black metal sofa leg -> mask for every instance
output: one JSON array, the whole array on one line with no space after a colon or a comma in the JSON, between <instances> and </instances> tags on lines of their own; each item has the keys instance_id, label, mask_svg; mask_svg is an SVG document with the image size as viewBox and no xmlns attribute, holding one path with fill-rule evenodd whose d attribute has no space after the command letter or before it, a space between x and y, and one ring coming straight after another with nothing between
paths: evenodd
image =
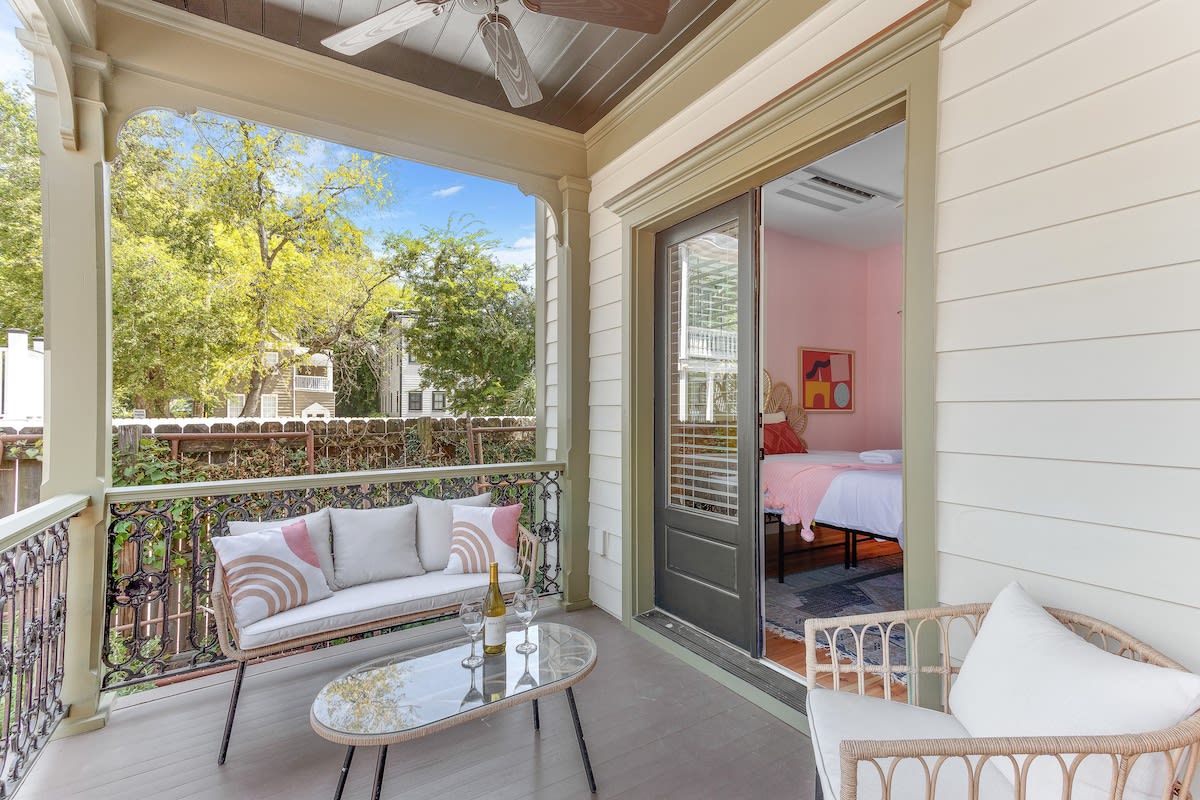
<instances>
[{"instance_id":1,"label":"black metal sofa leg","mask_svg":"<svg viewBox=\"0 0 1200 800\"><path fill-rule=\"evenodd\" d=\"M224 765L230 737L246 666L246 661L241 661L238 665L231 696L222 740L218 760L218 765Z\"/></svg>"}]
</instances>

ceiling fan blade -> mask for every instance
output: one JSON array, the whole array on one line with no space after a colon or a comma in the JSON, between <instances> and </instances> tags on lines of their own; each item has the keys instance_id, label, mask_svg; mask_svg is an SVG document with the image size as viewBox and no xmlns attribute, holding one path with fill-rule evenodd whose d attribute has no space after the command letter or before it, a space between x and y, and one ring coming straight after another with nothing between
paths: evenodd
<instances>
[{"instance_id":1,"label":"ceiling fan blade","mask_svg":"<svg viewBox=\"0 0 1200 800\"><path fill-rule=\"evenodd\" d=\"M480 36L497 70L497 76L511 105L516 108L542 101L542 95L532 73L524 51L509 20L500 14L487 14L479 24Z\"/></svg>"},{"instance_id":2,"label":"ceiling fan blade","mask_svg":"<svg viewBox=\"0 0 1200 800\"><path fill-rule=\"evenodd\" d=\"M383 41L420 24L442 13L441 5L449 0L403 0L399 4L358 24L345 29L322 40L321 44L330 49L346 55L355 55Z\"/></svg>"},{"instance_id":3,"label":"ceiling fan blade","mask_svg":"<svg viewBox=\"0 0 1200 800\"><path fill-rule=\"evenodd\" d=\"M521 0L522 4L531 11L650 34L656 34L661 31L669 10L669 0Z\"/></svg>"}]
</instances>

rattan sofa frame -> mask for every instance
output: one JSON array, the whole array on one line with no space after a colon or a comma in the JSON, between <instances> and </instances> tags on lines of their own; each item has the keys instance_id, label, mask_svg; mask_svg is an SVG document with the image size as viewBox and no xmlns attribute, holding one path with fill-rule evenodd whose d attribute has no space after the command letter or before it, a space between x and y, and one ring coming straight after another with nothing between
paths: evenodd
<instances>
[{"instance_id":1,"label":"rattan sofa frame","mask_svg":"<svg viewBox=\"0 0 1200 800\"><path fill-rule=\"evenodd\" d=\"M1121 800L1129 772L1141 755L1163 753L1178 780L1161 788L1161 800L1190 797L1187 790L1195 776L1200 749L1200 716L1200 711L1173 727L1147 733L1104 736L1057 736L887 740L842 740L840 747L840 800L857 800L860 764L871 763L888 798L897 767L904 759L924 759L926 798L945 797L936 793L938 772L954 762L969 764L970 797L977 796L983 769L992 758L1007 776L1016 776L1013 798L1027 798L1029 769L1037 759L1053 760L1071 781L1085 756L1109 756L1113 767L1108 797ZM903 680L909 686L907 701L949 713L949 691L959 668L951 656L951 638L974 637L991 604L971 604L805 621L806 675L808 685L866 694L868 677L880 677L885 700L903 702L893 696L894 678ZM1081 637L1112 653L1170 669L1186 669L1149 645L1104 622L1082 614L1049 607L1045 610ZM891 634L902 628L906 645L905 664L890 665ZM864 644L880 636L882 666L864 663ZM936 698L921 697L922 683L934 684L939 692ZM816 779L816 798L823 797L819 772ZM820 659L817 652L827 649L832 658Z\"/></svg>"},{"instance_id":2,"label":"rattan sofa frame","mask_svg":"<svg viewBox=\"0 0 1200 800\"><path fill-rule=\"evenodd\" d=\"M217 765L224 765L245 672L248 662L261 658L299 652L314 645L324 644L339 639L387 629L411 623L437 619L457 612L458 605L436 608L351 626L327 628L319 633L295 638L264 646L244 649L239 646L233 608L225 589L223 578L218 564L211 593L212 611L215 618L218 641L223 654L238 664L233 684ZM524 588L535 588L541 543L537 536L521 525L518 536L517 573L525 578ZM510 601L513 593L508 593L505 599Z\"/></svg>"}]
</instances>

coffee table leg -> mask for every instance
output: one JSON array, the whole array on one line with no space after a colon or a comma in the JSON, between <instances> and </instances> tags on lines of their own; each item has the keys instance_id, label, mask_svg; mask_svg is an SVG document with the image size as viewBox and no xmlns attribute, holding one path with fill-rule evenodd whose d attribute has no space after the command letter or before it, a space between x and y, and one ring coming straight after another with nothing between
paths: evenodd
<instances>
[{"instance_id":1,"label":"coffee table leg","mask_svg":"<svg viewBox=\"0 0 1200 800\"><path fill-rule=\"evenodd\" d=\"M355 750L355 746L349 746L341 769L334 797L334 800L340 800L342 795Z\"/></svg>"},{"instance_id":2,"label":"coffee table leg","mask_svg":"<svg viewBox=\"0 0 1200 800\"><path fill-rule=\"evenodd\" d=\"M379 800L381 793L382 782L384 773L387 751L387 746L385 745L380 748L377 761L376 772L372 796L373 800Z\"/></svg>"},{"instance_id":3,"label":"coffee table leg","mask_svg":"<svg viewBox=\"0 0 1200 800\"><path fill-rule=\"evenodd\" d=\"M540 730L540 721L538 701L536 699L532 701L535 731Z\"/></svg>"},{"instance_id":4,"label":"coffee table leg","mask_svg":"<svg viewBox=\"0 0 1200 800\"><path fill-rule=\"evenodd\" d=\"M565 691L568 700L569 706L577 737L579 747L583 761L590 789L593 794L596 793L596 785L591 766L578 715L577 708L573 693L572 688L568 687Z\"/></svg>"}]
</instances>

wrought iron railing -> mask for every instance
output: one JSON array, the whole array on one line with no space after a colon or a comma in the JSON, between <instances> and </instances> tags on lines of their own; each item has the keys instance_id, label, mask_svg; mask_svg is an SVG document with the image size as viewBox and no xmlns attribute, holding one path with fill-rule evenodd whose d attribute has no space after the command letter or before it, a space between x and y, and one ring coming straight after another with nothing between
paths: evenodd
<instances>
[{"instance_id":1,"label":"wrought iron railing","mask_svg":"<svg viewBox=\"0 0 1200 800\"><path fill-rule=\"evenodd\" d=\"M8 517L0 523L0 706L0 797L11 797L66 711L61 696L64 675L65 651L68 534L69 520L90 504L87 495L68 495L43 502Z\"/></svg>"},{"instance_id":2,"label":"wrought iron railing","mask_svg":"<svg viewBox=\"0 0 1200 800\"><path fill-rule=\"evenodd\" d=\"M102 684L110 689L203 672L226 661L219 649L209 598L214 564L212 537L226 534L229 520L283 519L329 506L368 508L407 504L414 495L454 498L491 490L495 504L524 503L521 523L538 536L543 546L537 585L545 595L561 592L559 505L563 463L536 463L465 466L416 470L393 470L113 489L108 492L108 576L106 592L106 625L102 656L106 672Z\"/></svg>"}]
</instances>

